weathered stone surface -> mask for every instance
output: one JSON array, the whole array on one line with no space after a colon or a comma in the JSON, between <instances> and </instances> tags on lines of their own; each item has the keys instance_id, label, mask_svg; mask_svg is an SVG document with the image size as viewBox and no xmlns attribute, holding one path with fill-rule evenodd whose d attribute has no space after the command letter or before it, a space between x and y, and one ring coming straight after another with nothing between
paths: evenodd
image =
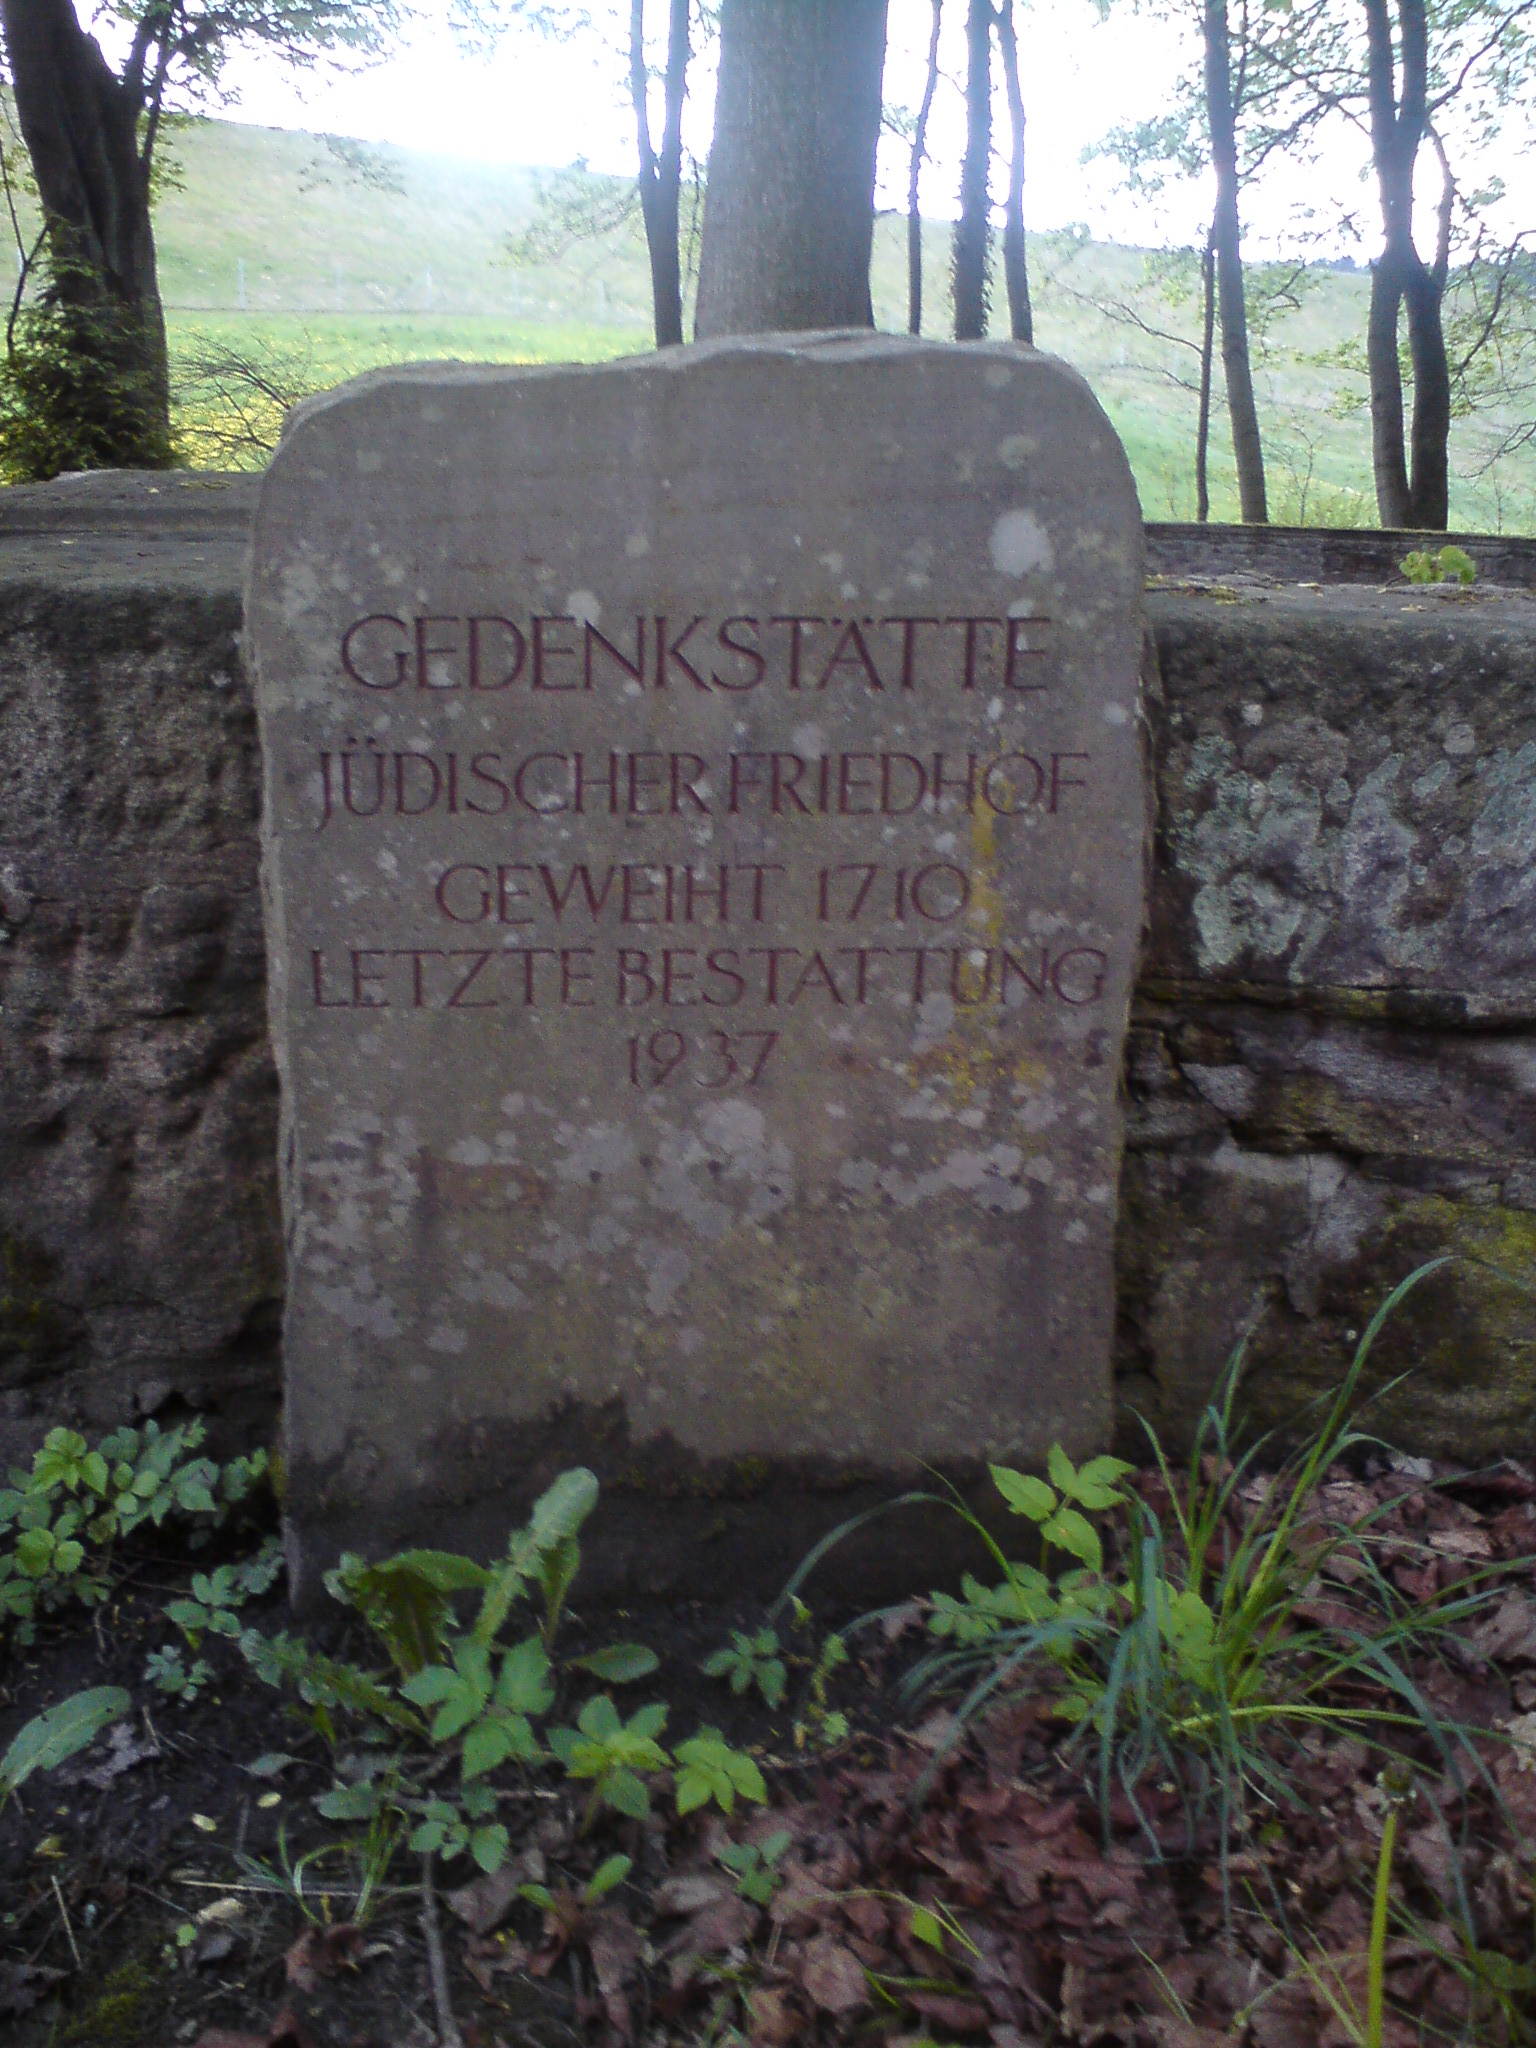
<instances>
[{"instance_id":1,"label":"weathered stone surface","mask_svg":"<svg viewBox=\"0 0 1536 2048\"><path fill-rule=\"evenodd\" d=\"M233 643L252 481L103 478L1 494L0 871L14 870L0 945L0 1453L10 1460L54 1419L113 1420L165 1389L215 1407L276 1395L282 1264L276 1201L276 1109L259 957L234 953L170 1015L146 1015L135 993L138 954L59 933L136 933L158 868L174 863L189 887L226 886L220 863L240 855L243 905L256 864L254 719ZM1382 1360L1415 1372L1381 1421L1404 1447L1480 1457L1536 1445L1536 1376L1529 1300L1493 1269L1531 1277L1536 1219L1529 1070L1536 1023L1530 1008L1474 1025L1456 988L1423 990L1407 972L1368 988L1346 981L1202 970L1191 903L1199 883L1172 864L1170 830L1211 798L1168 769L1169 746L1208 717L1239 747L1256 734L1241 706L1262 701L1271 734L1289 691L1329 671L1335 623L1302 592L1250 586L1254 564L1285 573L1292 537L1151 528L1149 567L1223 578L1152 591L1163 691L1149 703L1162 827L1152 894L1159 953L1137 1000L1126 1066L1130 1113L1118 1235L1117 1376L1123 1396L1178 1435L1245 1322L1258 1315L1249 1388L1268 1415L1284 1414L1337 1371L1352 1331L1419 1257L1462 1246L1491 1262L1448 1269L1419 1290L1384 1341ZM1458 671L1504 668L1536 728L1536 601L1426 599L1398 589L1350 591L1353 610L1382 622L1371 666L1347 665L1320 698L1329 727L1357 744L1378 692L1390 695L1397 743L1434 752L1446 633ZM687 1515L693 1480L632 1467L616 1426L609 1468L637 1486L628 1582L664 1586L682 1573L658 1535L671 1514L694 1548L713 1529L739 1572L746 1548L783 1560L784 1484L743 1460ZM115 804L48 805L47 791L79 777L76 728L112 768ZM211 1019L235 1050L209 1071L177 1067L182 1046ZM178 792L243 790L211 838ZM32 858L47 818L68 861L66 889ZM1310 535L1302 575L1328 577L1335 537ZM1500 993L1468 971L1463 994L1483 1005ZM168 1129L164 1076L177 1076L179 1127ZM847 1510L844 1494L818 1503L824 1522ZM497 1454L468 1447L494 1482ZM1373 582L1392 565L1368 555Z\"/></svg>"},{"instance_id":2,"label":"weathered stone surface","mask_svg":"<svg viewBox=\"0 0 1536 2048\"><path fill-rule=\"evenodd\" d=\"M1009 348L839 336L723 344L588 371L388 374L301 413L267 479L258 511L246 617L267 763L266 854L274 1043L284 1085L288 1513L306 1549L426 1524L475 1498L465 1440L499 1443L509 1486L556 1409L617 1407L632 1454L718 1465L748 1456L876 1472L1100 1442L1109 1430L1113 1223L1121 1141L1119 1057L1143 915L1147 806L1139 715L1141 528L1125 458L1085 385L1058 363Z\"/></svg>"},{"instance_id":3,"label":"weathered stone surface","mask_svg":"<svg viewBox=\"0 0 1536 2048\"><path fill-rule=\"evenodd\" d=\"M72 486L0 497L0 1231L0 1453L16 1455L45 1415L105 1426L170 1392L238 1406L271 1399L283 1278L271 1160L276 1092L262 1013L264 966L255 838L258 809L254 717L238 651L239 525L230 541L84 540L76 519L49 523L62 501L99 513L101 490Z\"/></svg>"},{"instance_id":4,"label":"weathered stone surface","mask_svg":"<svg viewBox=\"0 0 1536 2048\"><path fill-rule=\"evenodd\" d=\"M1442 996L1470 1019L1528 1018L1536 1009L1536 751L1530 663L1531 599L1523 594L1429 593L1404 584L1396 593L1238 589L1158 622L1163 668L1186 680L1158 733L1160 874L1147 976L1195 974L1202 983L1392 991L1396 998Z\"/></svg>"}]
</instances>

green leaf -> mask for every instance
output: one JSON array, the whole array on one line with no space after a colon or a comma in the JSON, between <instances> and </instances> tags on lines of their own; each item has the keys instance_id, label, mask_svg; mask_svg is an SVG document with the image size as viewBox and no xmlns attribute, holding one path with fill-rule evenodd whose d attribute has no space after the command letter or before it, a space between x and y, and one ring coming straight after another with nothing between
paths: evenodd
<instances>
[{"instance_id":1,"label":"green leaf","mask_svg":"<svg viewBox=\"0 0 1536 2048\"><path fill-rule=\"evenodd\" d=\"M1072 1495L1079 1505L1090 1512L1101 1512L1121 1503L1125 1497L1119 1483L1136 1469L1126 1462L1107 1455L1101 1455L1090 1460L1078 1469Z\"/></svg>"},{"instance_id":2,"label":"green leaf","mask_svg":"<svg viewBox=\"0 0 1536 2048\"><path fill-rule=\"evenodd\" d=\"M335 1786L315 1801L316 1810L326 1818L338 1820L367 1820L372 1818L378 1807L380 1795L376 1786L371 1781L357 1784Z\"/></svg>"},{"instance_id":3,"label":"green leaf","mask_svg":"<svg viewBox=\"0 0 1536 2048\"><path fill-rule=\"evenodd\" d=\"M597 1503L599 1487L595 1474L586 1468L578 1467L561 1474L534 1506L530 1514L528 1530L536 1546L542 1551L560 1540L575 1537Z\"/></svg>"},{"instance_id":4,"label":"green leaf","mask_svg":"<svg viewBox=\"0 0 1536 2048\"><path fill-rule=\"evenodd\" d=\"M663 1731L668 1715L668 1707L663 1703L655 1703L641 1708L627 1723L625 1731L628 1736L642 1742L652 1742Z\"/></svg>"},{"instance_id":5,"label":"green leaf","mask_svg":"<svg viewBox=\"0 0 1536 2048\"><path fill-rule=\"evenodd\" d=\"M1075 1557L1097 1574L1102 1570L1102 1546L1097 1533L1082 1514L1070 1507L1062 1507L1042 1525L1041 1532L1045 1541Z\"/></svg>"},{"instance_id":6,"label":"green leaf","mask_svg":"<svg viewBox=\"0 0 1536 2048\"><path fill-rule=\"evenodd\" d=\"M1056 1509L1057 1498L1052 1488L1039 1479L999 1465L989 1465L989 1471L996 1487L1011 1511L1023 1515L1038 1524Z\"/></svg>"},{"instance_id":7,"label":"green leaf","mask_svg":"<svg viewBox=\"0 0 1536 2048\"><path fill-rule=\"evenodd\" d=\"M942 1925L936 1914L924 1906L914 1905L911 1909L908 1922L908 1931L916 1939L942 1953L945 1945Z\"/></svg>"},{"instance_id":8,"label":"green leaf","mask_svg":"<svg viewBox=\"0 0 1536 2048\"><path fill-rule=\"evenodd\" d=\"M488 1876L500 1869L505 1860L509 1843L508 1831L504 1825L495 1823L475 1828L469 1839L469 1848L473 1859Z\"/></svg>"},{"instance_id":9,"label":"green leaf","mask_svg":"<svg viewBox=\"0 0 1536 2048\"><path fill-rule=\"evenodd\" d=\"M401 1695L413 1704L423 1707L437 1706L460 1689L462 1682L457 1673L444 1665L432 1664L418 1671L400 1687Z\"/></svg>"},{"instance_id":10,"label":"green leaf","mask_svg":"<svg viewBox=\"0 0 1536 2048\"><path fill-rule=\"evenodd\" d=\"M625 1854L620 1853L609 1856L601 1863L586 1886L584 1896L587 1903L595 1903L625 1881L632 1867L632 1859Z\"/></svg>"},{"instance_id":11,"label":"green leaf","mask_svg":"<svg viewBox=\"0 0 1536 2048\"><path fill-rule=\"evenodd\" d=\"M333 1597L356 1608L385 1645L402 1676L409 1678L425 1666L443 1661L446 1629L453 1615L451 1593L486 1583L488 1575L470 1560L440 1551L404 1552L371 1566L355 1554L347 1554L324 1580Z\"/></svg>"},{"instance_id":12,"label":"green leaf","mask_svg":"<svg viewBox=\"0 0 1536 2048\"><path fill-rule=\"evenodd\" d=\"M652 1675L659 1667L659 1658L647 1647L637 1643L618 1643L571 1660L571 1668L584 1671L605 1684L628 1684Z\"/></svg>"},{"instance_id":13,"label":"green leaf","mask_svg":"<svg viewBox=\"0 0 1536 2048\"><path fill-rule=\"evenodd\" d=\"M90 1744L102 1729L128 1712L132 1702L127 1691L116 1686L84 1690L54 1705L22 1726L0 1760L0 1798L9 1797L37 1770L50 1770Z\"/></svg>"},{"instance_id":14,"label":"green leaf","mask_svg":"<svg viewBox=\"0 0 1536 2048\"><path fill-rule=\"evenodd\" d=\"M629 1769L622 1768L613 1772L604 1783L603 1796L606 1803L620 1813L632 1819L643 1820L649 1816L650 1804L647 1789L642 1779Z\"/></svg>"},{"instance_id":15,"label":"green leaf","mask_svg":"<svg viewBox=\"0 0 1536 2048\"><path fill-rule=\"evenodd\" d=\"M619 1733L622 1723L615 1704L609 1696L605 1694L595 1696L585 1704L578 1717L578 1725L582 1733L597 1742L602 1742Z\"/></svg>"},{"instance_id":16,"label":"green leaf","mask_svg":"<svg viewBox=\"0 0 1536 2048\"><path fill-rule=\"evenodd\" d=\"M1074 1465L1059 1442L1053 1442L1047 1456L1047 1470L1050 1480L1062 1495L1068 1498L1074 1497L1077 1474Z\"/></svg>"},{"instance_id":17,"label":"green leaf","mask_svg":"<svg viewBox=\"0 0 1536 2048\"><path fill-rule=\"evenodd\" d=\"M536 1636L527 1639L507 1652L503 1658L494 1693L495 1704L519 1715L536 1716L545 1714L553 1703L554 1693L550 1678L550 1662L540 1639Z\"/></svg>"},{"instance_id":18,"label":"green leaf","mask_svg":"<svg viewBox=\"0 0 1536 2048\"><path fill-rule=\"evenodd\" d=\"M1168 1597L1159 1614L1159 1626L1185 1678L1196 1686L1209 1687L1215 1680L1215 1621L1211 1609L1194 1589L1186 1588Z\"/></svg>"},{"instance_id":19,"label":"green leaf","mask_svg":"<svg viewBox=\"0 0 1536 2048\"><path fill-rule=\"evenodd\" d=\"M532 1762L537 1760L540 1752L530 1724L524 1716L493 1713L476 1722L466 1735L462 1750L462 1777L466 1782L498 1767L506 1761Z\"/></svg>"}]
</instances>

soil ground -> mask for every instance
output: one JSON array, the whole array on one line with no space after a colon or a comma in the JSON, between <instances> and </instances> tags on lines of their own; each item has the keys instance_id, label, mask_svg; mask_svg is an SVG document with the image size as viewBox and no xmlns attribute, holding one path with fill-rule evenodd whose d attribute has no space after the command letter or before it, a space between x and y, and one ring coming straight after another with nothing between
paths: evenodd
<instances>
[{"instance_id":1,"label":"soil ground","mask_svg":"<svg viewBox=\"0 0 1536 2048\"><path fill-rule=\"evenodd\" d=\"M668 1741L712 1722L761 1761L769 1805L676 1818L664 1793L644 1824L609 1815L584 1834L582 1807L551 1781L505 1779L499 1812L513 1839L506 1873L482 1880L464 1858L439 1870L434 1899L453 2017L465 2044L788 2042L1123 2043L1128 2048L1346 2048L1363 2037L1368 1917L1388 1798L1380 1753L1323 1725L1276 1759L1283 1775L1225 1842L1214 1812L1197 1818L1155 1769L1133 1799L1066 1759L1048 1688L1016 1692L956 1741L945 1701L910 1702L899 1681L926 1644L916 1605L859 1636L831 1697L850 1729L828 1748L807 1725L805 1655L778 1713L699 1674L701 1658L759 1615L690 1606L575 1619L566 1650L621 1635L649 1642L663 1664L634 1694L669 1701ZM405 2048L444 2039L431 1980L419 1859L400 1850L363 1925L353 1925L359 1862L312 1803L333 1782L329 1749L291 1697L258 1683L231 1642L203 1638L213 1677L189 1706L144 1682L145 1656L177 1636L160 1611L208 1561L138 1556L104 1607L60 1616L0 1672L0 1745L33 1713L82 1687L118 1683L133 1693L133 1713L67 1765L32 1778L0 1818L0 2033L20 2047ZM1536 1475L1512 1462L1473 1476L1378 1459L1332 1481L1319 1508L1340 1521L1377 1508L1395 1585L1418 1602L1498 1567L1476 1620L1415 1663L1415 1680L1445 1721L1489 1731L1442 1759L1421 1742L1416 1792L1401 1811L1387 1952L1385 2048L1431 2040L1515 2043L1536 2039ZM788 1833L771 1901L742 1897L719 1849ZM628 1879L599 1903L581 1903L580 1886L616 1850L633 1858ZM361 1630L339 1613L322 1646L366 1659ZM279 1591L244 1611L263 1630L290 1625ZM1342 1582L1325 1574L1307 1592L1314 1618L1325 1618ZM530 1880L557 1895L552 1913L514 1896Z\"/></svg>"}]
</instances>

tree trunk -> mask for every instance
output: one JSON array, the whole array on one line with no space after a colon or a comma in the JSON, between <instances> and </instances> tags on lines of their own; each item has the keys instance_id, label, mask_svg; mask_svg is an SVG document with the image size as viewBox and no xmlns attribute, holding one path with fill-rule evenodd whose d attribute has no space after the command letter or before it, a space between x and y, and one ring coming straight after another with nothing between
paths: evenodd
<instances>
[{"instance_id":1,"label":"tree trunk","mask_svg":"<svg viewBox=\"0 0 1536 2048\"><path fill-rule=\"evenodd\" d=\"M909 169L907 241L909 302L908 309L908 331L914 335L921 334L923 286L923 257L919 186L921 168L926 155L927 132L938 80L939 45L943 0L932 0L932 18L924 92L915 127Z\"/></svg>"},{"instance_id":2,"label":"tree trunk","mask_svg":"<svg viewBox=\"0 0 1536 2048\"><path fill-rule=\"evenodd\" d=\"M880 125L887 0L723 0L715 130L705 197L696 322L697 336L874 325L869 284L876 149Z\"/></svg>"},{"instance_id":3,"label":"tree trunk","mask_svg":"<svg viewBox=\"0 0 1536 2048\"><path fill-rule=\"evenodd\" d=\"M1384 526L1444 530L1448 523L1448 447L1450 424L1450 377L1442 320L1454 188L1446 169L1434 266L1425 265L1413 242L1413 186L1417 150L1427 130L1427 24L1424 0L1398 0L1402 78L1397 84L1388 0L1366 0L1371 144L1383 222L1383 249L1373 269L1367 336L1367 358L1371 397L1373 462L1379 515ZM1414 385L1412 426L1407 449L1398 329L1405 308Z\"/></svg>"},{"instance_id":4,"label":"tree trunk","mask_svg":"<svg viewBox=\"0 0 1536 2048\"><path fill-rule=\"evenodd\" d=\"M1011 0L1002 0L995 13L1003 63L1011 134L1011 151L1003 246L1004 269L1010 312L1012 338L1033 345L1032 307L1029 287L1023 204L1025 180L1026 121Z\"/></svg>"},{"instance_id":5,"label":"tree trunk","mask_svg":"<svg viewBox=\"0 0 1536 2048\"><path fill-rule=\"evenodd\" d=\"M1197 519L1201 524L1209 522L1209 496L1208 465L1214 338L1215 302L1215 261L1213 236L1208 234L1201 265L1202 287L1202 333L1196 455Z\"/></svg>"},{"instance_id":6,"label":"tree trunk","mask_svg":"<svg viewBox=\"0 0 1536 2048\"><path fill-rule=\"evenodd\" d=\"M670 0L663 137L659 159L652 147L650 128L648 82L644 42L644 0L631 0L631 92L636 117L640 167L638 183L651 272L655 336L658 349L683 342L679 236L679 209L682 151L681 125L689 57L689 0Z\"/></svg>"},{"instance_id":7,"label":"tree trunk","mask_svg":"<svg viewBox=\"0 0 1536 2048\"><path fill-rule=\"evenodd\" d=\"M150 208L148 168L137 145L141 100L113 74L94 39L82 32L70 0L0 0L0 11L20 127L29 153L48 230L54 291L61 305L90 321L110 320L144 412L148 444L169 444L169 388L165 328L158 287Z\"/></svg>"},{"instance_id":8,"label":"tree trunk","mask_svg":"<svg viewBox=\"0 0 1536 2048\"><path fill-rule=\"evenodd\" d=\"M989 177L991 142L991 0L969 0L967 27L968 60L967 89L967 139L961 174L960 209L952 240L954 332L956 340L981 339L986 333L990 293L991 262Z\"/></svg>"},{"instance_id":9,"label":"tree trunk","mask_svg":"<svg viewBox=\"0 0 1536 2048\"><path fill-rule=\"evenodd\" d=\"M1208 126L1216 186L1216 199L1211 236L1214 251L1224 370L1239 491L1241 520L1245 523L1268 523L1263 455L1253 390L1245 308L1238 197L1235 122L1226 0L1204 0L1205 80Z\"/></svg>"}]
</instances>

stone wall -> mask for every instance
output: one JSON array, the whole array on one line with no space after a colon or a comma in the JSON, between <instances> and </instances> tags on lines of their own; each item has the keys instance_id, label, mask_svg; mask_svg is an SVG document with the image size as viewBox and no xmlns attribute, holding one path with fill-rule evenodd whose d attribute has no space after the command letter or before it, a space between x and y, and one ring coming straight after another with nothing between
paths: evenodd
<instances>
[{"instance_id":1,"label":"stone wall","mask_svg":"<svg viewBox=\"0 0 1536 2048\"><path fill-rule=\"evenodd\" d=\"M1127 1403L1184 1429L1239 1332L1254 1325L1250 1390L1261 1412L1282 1416L1331 1378L1383 1292L1418 1262L1450 1249L1468 1258L1427 1280L1383 1341L1383 1365L1415 1368L1388 1414L1397 1441L1467 1455L1532 1447L1536 1402L1536 1115L1536 592L1506 588L1443 595L1385 582L1403 543L1391 535L1327 552L1305 537L1262 541L1154 527L1152 616L1160 674L1149 708L1157 770L1158 834L1151 925L1129 1051L1130 1138L1121 1204L1119 1368ZM0 1457L64 1415L95 1426L180 1398L223 1415L232 1431L269 1419L278 1393L282 1265L275 1185L276 1097L266 1035L256 849L256 735L237 645L248 482L91 478L0 499ZM1534 582L1530 544L1498 544L1497 573Z\"/></svg>"}]
</instances>

